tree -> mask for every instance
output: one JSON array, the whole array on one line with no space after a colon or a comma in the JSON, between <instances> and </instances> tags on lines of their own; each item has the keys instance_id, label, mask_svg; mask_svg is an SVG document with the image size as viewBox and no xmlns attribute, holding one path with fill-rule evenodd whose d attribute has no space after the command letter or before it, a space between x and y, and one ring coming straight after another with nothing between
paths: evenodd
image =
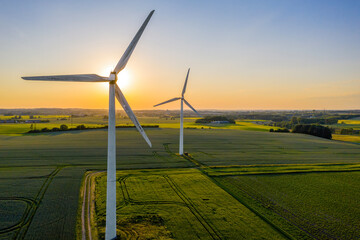
<instances>
[{"instance_id":1,"label":"tree","mask_svg":"<svg viewBox=\"0 0 360 240\"><path fill-rule=\"evenodd\" d=\"M42 132L49 132L50 130L49 129L45 127L46 128L42 128L41 131Z\"/></svg>"},{"instance_id":2,"label":"tree","mask_svg":"<svg viewBox=\"0 0 360 240\"><path fill-rule=\"evenodd\" d=\"M294 133L302 133L320 137L330 139L332 139L331 130L327 127L321 125L307 124L299 124L295 126L292 131Z\"/></svg>"},{"instance_id":3,"label":"tree","mask_svg":"<svg viewBox=\"0 0 360 240\"><path fill-rule=\"evenodd\" d=\"M298 118L294 116L291 118L291 119L290 123L293 124L298 124Z\"/></svg>"},{"instance_id":4,"label":"tree","mask_svg":"<svg viewBox=\"0 0 360 240\"><path fill-rule=\"evenodd\" d=\"M63 123L60 127L60 130L63 131L67 131L68 130L68 126L64 124Z\"/></svg>"}]
</instances>

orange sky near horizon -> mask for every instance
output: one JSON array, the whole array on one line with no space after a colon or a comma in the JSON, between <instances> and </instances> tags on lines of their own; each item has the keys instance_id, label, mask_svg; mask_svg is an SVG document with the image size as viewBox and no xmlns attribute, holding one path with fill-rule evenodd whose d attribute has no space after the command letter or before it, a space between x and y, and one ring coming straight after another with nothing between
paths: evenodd
<instances>
[{"instance_id":1,"label":"orange sky near horizon","mask_svg":"<svg viewBox=\"0 0 360 240\"><path fill-rule=\"evenodd\" d=\"M123 84L119 77L119 85L132 108L136 110L145 109L179 109L179 101L153 108L155 104L181 95L187 69L191 68L187 91L185 97L196 109L248 110L360 109L360 33L357 27L360 22L357 12L360 4L336 3L336 7L321 1L315 4L307 4L299 0L293 3L270 1L261 3L265 6L249 3L231 3L226 1L222 4L212 2L205 5L188 1L188 5L163 1L144 1L140 3L126 3L122 9L117 1L111 9L98 3L89 3L85 8L82 4L69 2L42 2L37 0L30 4L17 5L11 2L3 4L0 16L0 32L3 36L0 41L0 108L77 108L106 109L108 105L108 89L105 83L80 83L23 81L20 76L93 73L103 75L114 67L152 7L156 10L127 65L128 76ZM108 17L94 19L94 15L106 12ZM114 32L114 22L118 23ZM122 107L117 103L117 110Z\"/></svg>"}]
</instances>

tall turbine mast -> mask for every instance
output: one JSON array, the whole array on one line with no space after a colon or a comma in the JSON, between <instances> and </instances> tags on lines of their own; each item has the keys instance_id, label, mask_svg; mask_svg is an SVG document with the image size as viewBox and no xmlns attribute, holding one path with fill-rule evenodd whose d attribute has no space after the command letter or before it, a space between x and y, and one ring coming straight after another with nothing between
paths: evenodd
<instances>
[{"instance_id":1,"label":"tall turbine mast","mask_svg":"<svg viewBox=\"0 0 360 240\"><path fill-rule=\"evenodd\" d=\"M199 116L201 117L201 115L191 106L189 102L188 103L184 97L186 90L190 68L189 68L187 73L183 89L180 97L173 98L164 102L154 105L154 107L165 104L171 102L179 100L181 100L180 113L180 130L179 149L179 155L183 155L184 154L183 147L183 140L184 142L183 133L183 103L184 103L190 108Z\"/></svg>"},{"instance_id":2,"label":"tall turbine mast","mask_svg":"<svg viewBox=\"0 0 360 240\"><path fill-rule=\"evenodd\" d=\"M117 77L120 71L124 69L142 34L154 12L154 10L149 13L149 14L117 64L113 71L108 78L93 74L63 75L44 76L22 77L25 80L52 81L83 82L109 82L109 101L108 134L107 174L107 192L106 215L106 228L105 239L108 240L116 239L116 152L115 103L115 96L127 114L150 147L152 146L150 141L133 112L125 97L116 83L118 79Z\"/></svg>"}]
</instances>

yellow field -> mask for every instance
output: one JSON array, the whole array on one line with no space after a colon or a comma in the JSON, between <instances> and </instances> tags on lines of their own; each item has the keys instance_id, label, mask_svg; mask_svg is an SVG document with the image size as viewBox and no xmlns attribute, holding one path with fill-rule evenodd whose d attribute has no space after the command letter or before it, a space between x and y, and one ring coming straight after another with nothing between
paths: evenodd
<instances>
[{"instance_id":1,"label":"yellow field","mask_svg":"<svg viewBox=\"0 0 360 240\"><path fill-rule=\"evenodd\" d=\"M347 135L333 134L332 136L333 140L346 141L351 142L360 143L360 135Z\"/></svg>"},{"instance_id":2,"label":"yellow field","mask_svg":"<svg viewBox=\"0 0 360 240\"><path fill-rule=\"evenodd\" d=\"M344 123L347 124L353 124L351 125L359 124L360 126L360 120L338 120L338 124Z\"/></svg>"}]
</instances>

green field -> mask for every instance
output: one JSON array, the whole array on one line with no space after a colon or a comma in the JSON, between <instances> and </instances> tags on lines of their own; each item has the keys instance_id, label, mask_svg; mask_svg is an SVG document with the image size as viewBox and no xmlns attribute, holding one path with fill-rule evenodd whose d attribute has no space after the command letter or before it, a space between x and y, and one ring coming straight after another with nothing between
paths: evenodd
<instances>
[{"instance_id":1,"label":"green field","mask_svg":"<svg viewBox=\"0 0 360 240\"><path fill-rule=\"evenodd\" d=\"M360 181L360 172L332 173L324 173L286 174L251 175L245 176L238 176L216 177L217 181L239 199L257 211L296 239L360 239L360 211L359 207L360 201L360 193L358 190L358 185Z\"/></svg>"},{"instance_id":2,"label":"green field","mask_svg":"<svg viewBox=\"0 0 360 240\"><path fill-rule=\"evenodd\" d=\"M175 170L151 170L119 171L117 175L118 180L117 205L118 232L123 237L147 236L157 240L163 237L167 239L268 239L283 239L283 236L219 187L199 171L195 169L179 169ZM104 238L105 220L106 174L102 173L96 179L97 184L95 192L96 196L95 209L100 239ZM150 222L150 216L161 220L156 223ZM134 224L133 219L139 219ZM149 226L153 231L149 232ZM146 226L141 228L140 224Z\"/></svg>"},{"instance_id":3,"label":"green field","mask_svg":"<svg viewBox=\"0 0 360 240\"><path fill-rule=\"evenodd\" d=\"M185 152L190 152L190 157L186 159L178 156L178 128L145 129L153 144L153 148L149 148L135 129L117 129L117 168L121 171L119 177L134 174L125 181L131 188L130 197L137 201L168 201L175 193L162 175L168 175L192 203L196 204L196 209L209 225L205 228L199 221L190 226L203 239L207 239L209 226L223 239L238 231L249 237L252 233L246 226L252 226L246 219L251 219L264 227L260 230L254 227L253 231L263 236L274 232L283 236L310 236L305 230L299 229L296 224L283 218L269 218L263 205L258 206L257 200L250 200L239 199L236 189L244 189L237 182L223 183L218 179L245 179L250 174L266 173L275 177L282 173L305 172L311 176L317 172L327 172L305 181L319 186L323 183L322 176L327 179L326 174L333 174L337 171L344 175L357 173L360 162L360 145L328 140L306 135L276 133L209 127L202 129L185 129ZM106 169L107 140L107 131L103 129L95 130L50 133L14 136L6 134L0 136L0 239L74 239L76 235L76 223L79 218L78 212L81 201L80 188L84 179L84 173L88 171L99 171ZM156 235L160 233L169 238L179 235L181 221L193 223L194 216L176 208L187 220L176 218L175 213L173 219L162 205L146 205L138 206L129 204L125 206L126 212L119 212L119 223L125 230L135 228L140 231L144 226ZM351 201L355 190L351 190L351 184L359 184L358 178L354 177L353 182L342 188L340 203ZM232 221L237 222L239 227L228 228L229 221L226 215L233 216L227 210L228 205L237 205L235 215L244 217L244 223L231 216ZM140 194L141 189L155 189L164 195ZM258 192L265 197L272 191L281 191L287 187L274 183L275 190L269 189L269 193ZM342 223L335 221L326 231L332 232L340 228ZM351 228L345 228L340 236L349 236L355 234ZM227 224L212 213L213 208L227 219ZM328 223L326 217L316 219L315 224L319 225ZM312 202L316 195L304 194L304 200ZM143 208L150 214L143 217L136 214ZM257 183L267 185L267 179L259 177ZM324 216L334 214L324 205ZM300 183L293 181L295 185L301 187L301 177L307 174L298 174ZM289 194L288 202L297 197L294 193ZM202 196L206 193L214 196L208 200ZM99 180L99 189L104 188L103 180ZM330 180L324 189L331 189ZM296 209L288 208L295 214L299 214ZM98 192L100 202L103 194ZM118 194L120 202L125 200ZM178 196L176 205L182 200ZM313 218L301 214L300 217ZM344 215L345 223L349 216ZM332 194L332 198L340 199ZM101 220L99 226L101 234Z\"/></svg>"}]
</instances>

